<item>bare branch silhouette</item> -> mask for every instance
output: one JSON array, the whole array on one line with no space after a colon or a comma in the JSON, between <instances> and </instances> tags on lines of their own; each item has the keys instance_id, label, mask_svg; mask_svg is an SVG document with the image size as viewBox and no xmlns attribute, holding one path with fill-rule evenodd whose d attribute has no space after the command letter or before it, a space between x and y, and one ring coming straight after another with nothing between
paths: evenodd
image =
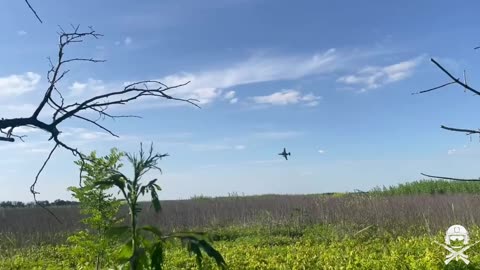
<instances>
[{"instance_id":1,"label":"bare branch silhouette","mask_svg":"<svg viewBox=\"0 0 480 270\"><path fill-rule=\"evenodd\" d=\"M31 5L28 0L25 0L25 1L29 8L34 14L36 17L40 22L40 23L44 23L43 22L40 18L36 11Z\"/></svg>"},{"instance_id":2,"label":"bare branch silhouette","mask_svg":"<svg viewBox=\"0 0 480 270\"><path fill-rule=\"evenodd\" d=\"M36 205L38 205L45 210L50 214L60 223L62 223L58 217L45 206L41 203L38 202L36 198L36 195L40 193L35 190L35 187L38 181L38 179L41 173L50 159L52 155L58 146L58 144L55 144L55 145L50 152L47 158L44 162L37 174L35 178L35 180L33 184L31 185L30 190L33 195L34 201Z\"/></svg>"},{"instance_id":3,"label":"bare branch silhouette","mask_svg":"<svg viewBox=\"0 0 480 270\"><path fill-rule=\"evenodd\" d=\"M445 74L453 81L441 85L436 87L417 92L411 94L421 94L440 89L449 85L453 84L457 84L461 86L464 90L464 92L469 91L475 94L480 96L480 91L477 90L469 85L468 85L466 77L466 70L463 71L463 82L458 78L454 77L450 72L437 61L431 57L431 61ZM470 129L450 127L442 125L441 124L441 128L449 131L465 133L468 135L476 134L480 134L480 129L474 130L476 129ZM420 173L424 176L441 179L459 181L480 181L480 178L476 179L467 179L450 177L429 175L428 174ZM473 48L479 50L480 46Z\"/></svg>"},{"instance_id":4,"label":"bare branch silhouette","mask_svg":"<svg viewBox=\"0 0 480 270\"><path fill-rule=\"evenodd\" d=\"M458 178L447 177L441 176L437 176L421 173L421 175L432 178L444 179L446 180L463 181L480 181L480 178L476 179L472 179Z\"/></svg>"},{"instance_id":5,"label":"bare branch silhouette","mask_svg":"<svg viewBox=\"0 0 480 270\"><path fill-rule=\"evenodd\" d=\"M58 82L69 72L64 67L73 62L101 63L105 61L99 59L79 57L65 58L66 50L70 45L83 42L87 38L99 38L103 36L96 32L90 27L88 31L83 32L79 30L79 26L72 26L72 32L66 32L60 27L58 46L58 53L54 62L50 59L50 68L47 74L48 85L42 98L32 115L28 117L8 118L0 118L0 141L14 142L18 139L23 140L23 136L15 135L15 128L25 126L37 128L51 135L49 140L53 140L55 145L36 177L31 189L32 195L36 195L35 187L39 176L48 162L55 149L59 146L69 151L83 160L87 158L81 151L65 142L60 137L61 132L59 125L72 118L78 119L89 123L113 136L119 136L99 122L106 118L113 119L131 117L139 118L139 116L129 115L114 115L109 113L108 109L114 106L127 104L132 101L146 97L158 97L164 99L174 100L188 103L200 108L194 99L186 99L170 96L167 91L187 85L189 81L178 85L168 86L158 80L145 80L131 83L118 90L104 93L69 104L66 104L61 90L57 88ZM48 106L54 110L51 116L51 122L39 120L39 115ZM92 119L79 114L83 112L92 112L98 114L98 119ZM79 176L81 181L82 169Z\"/></svg>"}]
</instances>

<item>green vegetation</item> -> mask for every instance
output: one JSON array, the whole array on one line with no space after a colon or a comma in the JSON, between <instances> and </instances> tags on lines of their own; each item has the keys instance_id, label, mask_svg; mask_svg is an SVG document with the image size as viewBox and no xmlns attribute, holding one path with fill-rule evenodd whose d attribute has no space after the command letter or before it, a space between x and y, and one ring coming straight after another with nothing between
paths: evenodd
<instances>
[{"instance_id":1,"label":"green vegetation","mask_svg":"<svg viewBox=\"0 0 480 270\"><path fill-rule=\"evenodd\" d=\"M120 223L122 219L117 217L121 205L120 201L115 199L112 195L106 193L106 188L97 187L97 183L111 176L111 171L120 169L123 165L119 162L123 154L116 149L112 149L110 155L100 158L96 156L96 152L92 152L84 161L80 160L74 163L80 166L85 173L82 178L83 187L70 187L69 189L74 197L80 202L81 214L86 215L81 221L90 227L79 231L70 236L67 240L71 245L72 252L78 256L81 254L93 256L84 258L84 263L95 261L95 269L101 269L107 253L113 251L115 244L115 239L111 237L107 234L112 227Z\"/></svg>"},{"instance_id":2,"label":"green vegetation","mask_svg":"<svg viewBox=\"0 0 480 270\"><path fill-rule=\"evenodd\" d=\"M129 210L129 216L130 222L128 226L110 227L111 231L117 236L121 236L127 234L127 240L118 254L118 259L120 263L128 263L131 270L148 269L163 269L165 252L164 249L167 240L177 238L181 240L188 250L196 255L197 266L202 267L202 251L214 259L219 267L226 268L226 264L220 253L209 244L209 239L205 237L203 233L181 232L176 232L165 236L158 228L150 225L138 227L138 217L142 210L138 200L143 195L150 194L151 198L151 202L156 212L160 212L161 206L157 191L161 190L160 186L156 184L157 179L153 179L144 185L141 182L143 176L153 169L161 171L157 164L159 160L168 154L153 154L153 144L147 156L141 144L140 155L130 154L126 155L133 168L134 179L128 178L116 168L110 170L111 174L104 180L95 182L100 189L105 189L115 186L123 196L125 202ZM151 233L152 239L142 235L146 232Z\"/></svg>"},{"instance_id":3,"label":"green vegetation","mask_svg":"<svg viewBox=\"0 0 480 270\"><path fill-rule=\"evenodd\" d=\"M421 181L417 181L396 185L398 186L382 187L383 188L377 187L368 193L370 194L391 195L403 195L426 194L480 194L480 182L462 182L458 181L436 180L423 180Z\"/></svg>"},{"instance_id":4,"label":"green vegetation","mask_svg":"<svg viewBox=\"0 0 480 270\"><path fill-rule=\"evenodd\" d=\"M421 236L413 235L394 236L385 231L371 227L362 231L332 226L312 226L296 231L284 227L272 228L253 227L245 228L237 226L213 231L211 233L216 248L223 254L231 269L247 270L252 269L264 270L289 269L478 269L480 265L480 246L474 246L467 253L472 263L467 266L461 261L452 261L448 266L444 266L443 261L446 251L432 241L442 241L444 236L442 231L432 236L426 235ZM81 254L72 254L67 245L33 247L20 250L9 256L5 254L0 255L0 269L94 269L87 264L80 265L78 261L83 261ZM194 258L185 253L181 245L176 243L169 243L165 253L164 269L196 269L196 262ZM203 269L216 269L216 262L209 258L204 258ZM472 239L480 239L480 228L470 228ZM113 262L109 266L113 268Z\"/></svg>"},{"instance_id":5,"label":"green vegetation","mask_svg":"<svg viewBox=\"0 0 480 270\"><path fill-rule=\"evenodd\" d=\"M6 214L13 225L0 224L0 269L125 269L131 261L133 252L133 230L141 259L139 263L146 269L161 269L152 266L161 261L162 269L218 269L225 262L229 269L406 269L480 269L480 245L473 247L466 252L471 262L468 266L461 261L453 261L446 267L443 262L447 251L433 241L443 242L445 231L452 224L462 224L468 228L472 242L480 240L480 228L476 225L480 217L480 197L474 194L478 184L426 180L355 194L232 196L217 198L198 197L182 201L162 201L160 212L156 182L142 182L138 176L144 175L143 170L156 163L151 159L157 155L140 152L140 157L126 156L134 168L132 179L118 173L119 162L114 162L117 152L113 151L109 156L97 158L91 155L90 169L86 169L84 192L88 190L88 177L97 174L104 175L91 181L101 188L98 192L112 185L126 195L124 202L127 207L120 209L119 214L130 218L119 226L112 223L113 229L107 231L105 238L113 241L102 244L105 248L103 253L98 253L102 237L95 228L100 220L87 218L102 216L95 210L98 205L91 201L91 208L81 203L84 214L83 219L97 222L86 222L88 229L76 229L74 233L66 230L54 235L50 227L60 225L40 223L45 214L41 209L21 208L8 208ZM36 219L37 225L15 233L11 231L35 220L20 222L26 216L16 212L26 211L33 214L37 209L40 213ZM74 208L52 208L63 220L72 219ZM149 198L154 200L148 203L139 202L139 194L149 192ZM181 233L195 229L209 233ZM138 222L132 230L132 212ZM27 234L33 228L37 228L37 234ZM91 241L71 241L74 237ZM154 187L156 196L150 193ZM168 241L172 239L180 239L184 241ZM123 261L123 268L118 268ZM100 168L117 168L107 170Z\"/></svg>"}]
</instances>

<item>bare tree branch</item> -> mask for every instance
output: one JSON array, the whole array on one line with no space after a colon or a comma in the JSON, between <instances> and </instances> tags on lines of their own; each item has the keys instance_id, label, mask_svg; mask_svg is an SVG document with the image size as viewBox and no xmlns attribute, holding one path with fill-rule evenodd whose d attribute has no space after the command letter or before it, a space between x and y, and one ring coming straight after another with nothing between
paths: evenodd
<instances>
[{"instance_id":1,"label":"bare tree branch","mask_svg":"<svg viewBox=\"0 0 480 270\"><path fill-rule=\"evenodd\" d=\"M50 152L47 158L44 162L37 174L35 178L35 180L33 184L31 185L30 190L33 195L33 196L35 203L41 207L49 213L60 223L62 223L58 217L45 206L37 201L36 195L40 193L35 190L35 187L38 181L38 179L41 173L50 159L53 153L56 149L58 146L58 144L55 144L55 145Z\"/></svg>"},{"instance_id":2,"label":"bare tree branch","mask_svg":"<svg viewBox=\"0 0 480 270\"><path fill-rule=\"evenodd\" d=\"M413 93L411 94L413 95L420 94L436 90L452 84L454 84L457 82L455 81L447 83L446 83L439 86L435 87L425 90Z\"/></svg>"},{"instance_id":3,"label":"bare tree branch","mask_svg":"<svg viewBox=\"0 0 480 270\"><path fill-rule=\"evenodd\" d=\"M35 10L30 4L28 0L25 0L25 1L29 8L34 14L36 17L40 22L40 23L44 23L42 21Z\"/></svg>"},{"instance_id":4,"label":"bare tree branch","mask_svg":"<svg viewBox=\"0 0 480 270\"><path fill-rule=\"evenodd\" d=\"M431 57L431 61L443 72L453 81L436 87L421 91L413 94L419 94L428 92L439 89L452 84L457 84L463 87L465 92L468 90L472 92L476 95L480 95L480 92L468 85L466 75L466 70L463 71L463 82L458 78L456 78L439 63ZM466 133L466 135L480 134L480 128L479 130L459 128L449 127L442 125L441 128L450 131ZM480 181L480 179L468 179L449 177L439 176L435 176L422 173L421 174L428 177L442 179L458 181ZM480 46L473 48L476 49L480 49Z\"/></svg>"},{"instance_id":5,"label":"bare tree branch","mask_svg":"<svg viewBox=\"0 0 480 270\"><path fill-rule=\"evenodd\" d=\"M455 128L444 126L442 124L441 128L444 129L457 132L461 132L468 133L465 135L480 134L480 130L465 129Z\"/></svg>"},{"instance_id":6,"label":"bare tree branch","mask_svg":"<svg viewBox=\"0 0 480 270\"><path fill-rule=\"evenodd\" d=\"M44 169L53 153L57 147L61 147L71 152L74 156L78 156L83 161L88 159L86 155L82 154L78 149L69 145L60 139L60 134L59 125L71 118L75 118L87 122L108 133L113 136L118 137L115 133L98 122L107 117L111 119L131 117L141 117L132 115L115 115L111 114L107 111L111 106L124 105L132 101L146 97L156 97L185 102L200 108L195 99L187 99L175 97L169 94L168 91L187 85L189 81L178 85L168 86L159 81L153 80L145 80L132 83L119 90L100 94L71 104L66 104L61 90L57 87L59 82L68 74L69 70L65 70L65 65L75 62L99 63L105 61L91 58L78 58L74 57L65 59L66 48L73 44L83 42L85 38L98 38L103 36L89 27L89 31L83 32L79 31L80 27L71 25L73 32L66 32L60 27L58 46L58 53L54 62L49 58L50 68L47 73L48 86L45 91L44 95L32 115L28 117L10 118L0 118L0 132L5 135L0 137L0 141L15 142L15 138L23 140L23 136L14 134L15 128L25 126L37 128L51 135L49 139L55 141L55 146L52 150L39 171L30 189L36 202L35 195L39 193L35 191L35 186L41 173ZM50 123L39 119L40 112L44 111L45 106L48 106L54 110ZM79 114L88 111L98 113L99 119L93 120ZM80 171L80 186L81 184L83 165Z\"/></svg>"},{"instance_id":7,"label":"bare tree branch","mask_svg":"<svg viewBox=\"0 0 480 270\"><path fill-rule=\"evenodd\" d=\"M432 57L431 61L441 70L449 77L454 81L447 83L446 83L436 87L414 93L412 93L412 95L425 93L428 92L440 89L449 85L454 84L458 84L464 88L464 91L468 90L472 92L477 95L480 95L480 92L473 88L467 84L466 76L466 72L464 69L463 75L464 79L463 83L460 79L461 78L456 78L439 63L435 60ZM466 135L476 134L480 134L480 130L466 129L443 126L442 124L441 128L444 129L451 131L458 132L463 132L468 134Z\"/></svg>"},{"instance_id":8,"label":"bare tree branch","mask_svg":"<svg viewBox=\"0 0 480 270\"><path fill-rule=\"evenodd\" d=\"M476 179L470 179L456 178L440 176L435 176L422 173L421 174L421 175L432 178L443 179L447 180L462 181L480 181L480 178Z\"/></svg>"},{"instance_id":9,"label":"bare tree branch","mask_svg":"<svg viewBox=\"0 0 480 270\"><path fill-rule=\"evenodd\" d=\"M454 81L458 84L462 86L468 90L478 95L480 95L480 92L466 84L459 80L461 79L457 78L456 78L441 65L435 60L432 57L431 61L439 68L448 76Z\"/></svg>"}]
</instances>

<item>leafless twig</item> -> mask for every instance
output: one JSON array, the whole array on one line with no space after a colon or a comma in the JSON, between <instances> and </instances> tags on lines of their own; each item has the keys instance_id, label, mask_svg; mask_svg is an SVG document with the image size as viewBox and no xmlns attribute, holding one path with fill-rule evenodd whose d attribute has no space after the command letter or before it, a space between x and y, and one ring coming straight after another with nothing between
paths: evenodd
<instances>
[{"instance_id":1,"label":"leafless twig","mask_svg":"<svg viewBox=\"0 0 480 270\"><path fill-rule=\"evenodd\" d=\"M421 174L421 175L432 178L443 179L447 180L462 181L480 181L480 178L476 179L472 179L456 178L440 176L435 176L422 173Z\"/></svg>"},{"instance_id":2,"label":"leafless twig","mask_svg":"<svg viewBox=\"0 0 480 270\"><path fill-rule=\"evenodd\" d=\"M30 4L28 0L25 0L25 1L29 8L34 14L36 17L40 22L40 23L44 23L43 22L40 18L35 10Z\"/></svg>"}]
</instances>

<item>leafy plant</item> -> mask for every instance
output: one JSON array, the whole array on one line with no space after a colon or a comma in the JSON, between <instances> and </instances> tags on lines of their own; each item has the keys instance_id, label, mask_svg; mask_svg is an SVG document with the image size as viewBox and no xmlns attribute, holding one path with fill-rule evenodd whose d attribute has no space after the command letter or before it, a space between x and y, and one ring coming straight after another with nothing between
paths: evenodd
<instances>
[{"instance_id":1,"label":"leafy plant","mask_svg":"<svg viewBox=\"0 0 480 270\"><path fill-rule=\"evenodd\" d=\"M157 165L158 161L164 157L168 156L168 154L153 154L153 143L147 156L144 151L141 143L139 155L133 154L126 154L127 159L133 165L133 177L131 180L117 169L113 169L107 180L96 182L103 189L115 186L123 196L128 207L130 220L129 226L116 227L111 231L117 236L128 234L128 239L122 248L119 253L119 259L125 263L129 263L131 270L146 269L162 269L164 262L164 246L166 241L170 239L180 239L187 249L187 250L196 255L197 266L202 267L202 251L214 259L219 267L225 270L227 266L221 254L210 245L204 233L182 232L178 232L167 235L163 235L160 230L152 226L138 226L138 215L142 210L138 201L141 195L150 195L152 205L157 213L161 210L161 206L157 191L161 190L160 186L156 183L157 179L153 179L146 184L142 184L142 177L151 170L162 171ZM147 232L154 237L147 238L145 234Z\"/></svg>"},{"instance_id":2,"label":"leafy plant","mask_svg":"<svg viewBox=\"0 0 480 270\"><path fill-rule=\"evenodd\" d=\"M74 197L80 201L81 213L86 216L81 220L84 224L88 225L89 229L80 231L68 238L68 242L74 245L73 252L79 257L83 257L87 261L92 261L87 254L93 254L96 266L96 269L100 269L107 250L115 247L115 240L108 233L112 227L123 220L118 217L118 212L122 202L114 198L111 194L107 194L106 189L98 186L97 183L111 176L113 170L117 170L122 167L120 160L124 154L113 147L109 155L102 157L97 157L95 150L86 159L76 161L75 164L81 166L84 173L82 176L83 186L79 187L68 187Z\"/></svg>"}]
</instances>

